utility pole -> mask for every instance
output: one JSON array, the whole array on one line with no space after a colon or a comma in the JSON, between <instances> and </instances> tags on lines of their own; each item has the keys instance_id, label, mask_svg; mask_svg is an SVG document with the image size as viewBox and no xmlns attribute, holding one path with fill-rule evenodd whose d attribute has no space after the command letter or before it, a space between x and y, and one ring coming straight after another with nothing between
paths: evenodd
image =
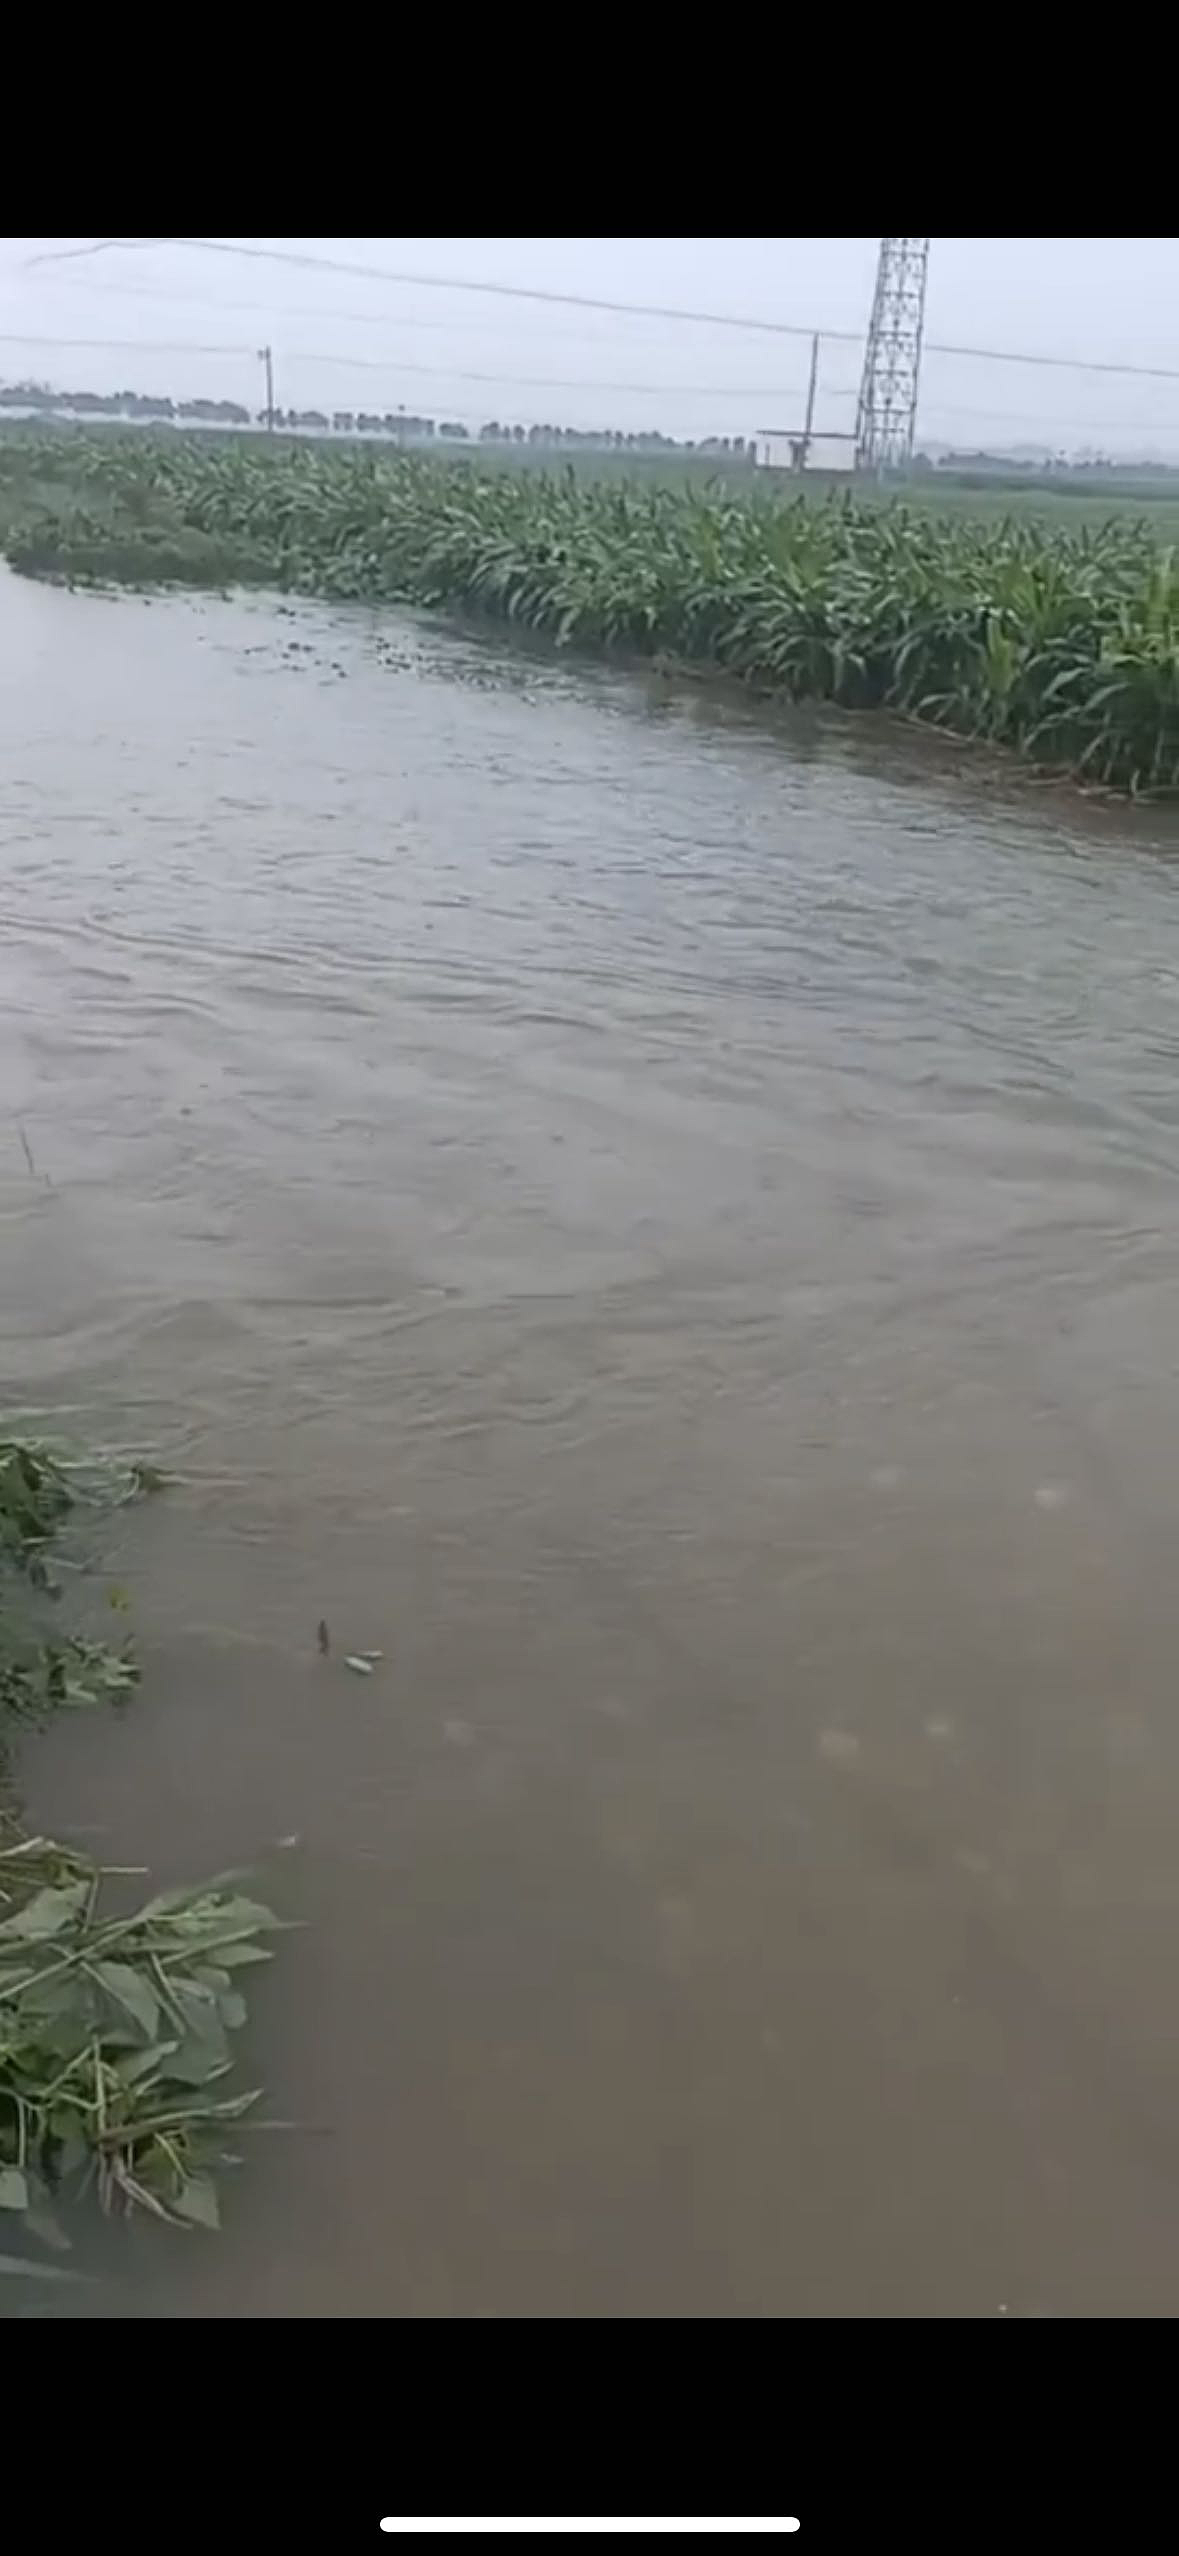
<instances>
[{"instance_id":1,"label":"utility pole","mask_svg":"<svg viewBox=\"0 0 1179 2556\"><path fill-rule=\"evenodd\" d=\"M265 421L267 431L273 433L275 425L275 413L272 347L268 344L258 350L258 359L264 365L266 388Z\"/></svg>"},{"instance_id":2,"label":"utility pole","mask_svg":"<svg viewBox=\"0 0 1179 2556\"><path fill-rule=\"evenodd\" d=\"M881 243L856 421L856 464L860 470L878 472L888 467L904 466L912 457L919 382L929 238L883 238Z\"/></svg>"},{"instance_id":3,"label":"utility pole","mask_svg":"<svg viewBox=\"0 0 1179 2556\"><path fill-rule=\"evenodd\" d=\"M817 332L813 337L804 429L804 460L809 450L813 430L820 352L820 336Z\"/></svg>"}]
</instances>

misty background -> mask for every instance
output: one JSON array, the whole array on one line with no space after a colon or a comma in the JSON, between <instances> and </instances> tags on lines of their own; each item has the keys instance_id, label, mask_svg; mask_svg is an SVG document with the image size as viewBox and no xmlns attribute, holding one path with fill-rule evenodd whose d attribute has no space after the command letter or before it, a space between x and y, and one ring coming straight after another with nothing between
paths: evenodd
<instances>
[{"instance_id":1,"label":"misty background","mask_svg":"<svg viewBox=\"0 0 1179 2556\"><path fill-rule=\"evenodd\" d=\"M661 432L688 439L799 427L804 411L812 329L824 332L815 423L819 432L851 431L879 242L875 239L305 238L192 243L136 241L57 263L29 263L44 252L90 248L94 238L8 238L0 246L0 382L238 400L257 410L265 397L258 348L273 346L276 402L290 408L409 410L477 427L486 420ZM1171 239L937 239L931 247L918 445L1088 451L1179 462L1179 349L1171 316L1179 270L1179 242ZM699 314L681 319L515 298L504 287Z\"/></svg>"}]
</instances>

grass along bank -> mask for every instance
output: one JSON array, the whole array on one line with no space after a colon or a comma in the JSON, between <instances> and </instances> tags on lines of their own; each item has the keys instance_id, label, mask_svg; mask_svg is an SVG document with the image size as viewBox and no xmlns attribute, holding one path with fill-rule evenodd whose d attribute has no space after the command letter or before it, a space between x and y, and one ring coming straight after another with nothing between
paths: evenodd
<instances>
[{"instance_id":1,"label":"grass along bank","mask_svg":"<svg viewBox=\"0 0 1179 2556\"><path fill-rule=\"evenodd\" d=\"M818 505L759 490L749 494L503 471L362 451L190 437L32 431L0 440L0 537L12 567L32 575L131 582L260 583L322 597L472 610L575 646L720 671L782 696L887 710L1014 750L1037 765L1131 792L1179 790L1179 572L1146 523L1122 513L1100 526L940 514L840 497Z\"/></svg>"},{"instance_id":2,"label":"grass along bank","mask_svg":"<svg viewBox=\"0 0 1179 2556\"><path fill-rule=\"evenodd\" d=\"M231 2085L231 2036L246 2019L239 1974L269 1954L259 1938L276 1923L268 1910L223 1881L137 1900L126 1872L107 1872L68 1846L23 1833L11 1800L0 1798L0 2272L36 2273L69 2243L62 2207L91 2190L106 2209L142 2210L180 2224L218 2225L215 2170L230 2160L233 2130L258 2098ZM37 1720L60 1708L94 1706L126 1695L138 1677L129 1641L100 1642L62 1628L52 1548L80 1508L130 1500L156 1484L145 1467L75 1466L25 1438L0 1437L0 1753L13 1718ZM19 2256L7 2251L8 2232L20 2229L42 2251Z\"/></svg>"}]
</instances>

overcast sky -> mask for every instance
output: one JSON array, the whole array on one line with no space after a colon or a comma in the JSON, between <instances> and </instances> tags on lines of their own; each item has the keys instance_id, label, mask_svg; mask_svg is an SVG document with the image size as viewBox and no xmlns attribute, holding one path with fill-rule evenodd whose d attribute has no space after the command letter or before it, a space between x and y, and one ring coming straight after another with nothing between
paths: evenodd
<instances>
[{"instance_id":1,"label":"overcast sky","mask_svg":"<svg viewBox=\"0 0 1179 2556\"><path fill-rule=\"evenodd\" d=\"M263 394L257 348L272 343L282 405L412 410L464 419L651 427L678 434L740 433L801 422L809 353L806 339L513 300L455 286L485 281L850 332L823 343L817 425L850 429L878 245L875 239L545 239L257 239L232 245L281 250L437 281L391 282L147 242L61 265L30 266L38 251L87 245L80 240L10 239L0 242L0 379L236 397L255 407ZM920 432L939 443L1036 443L1179 455L1179 379L1156 381L1044 368L938 352L941 344L1179 368L1179 240L935 239L931 250Z\"/></svg>"}]
</instances>

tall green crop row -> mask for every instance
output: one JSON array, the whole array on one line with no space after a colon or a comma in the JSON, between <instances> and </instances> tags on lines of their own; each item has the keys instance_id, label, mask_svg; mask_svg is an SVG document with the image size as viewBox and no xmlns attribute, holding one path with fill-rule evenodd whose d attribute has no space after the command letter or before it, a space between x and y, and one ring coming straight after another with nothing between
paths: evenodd
<instances>
[{"instance_id":1,"label":"tall green crop row","mask_svg":"<svg viewBox=\"0 0 1179 2556\"><path fill-rule=\"evenodd\" d=\"M786 695L891 710L1006 745L1039 762L1130 789L1179 789L1179 570L1144 527L1122 518L1094 530L938 516L836 498L820 506L785 497L495 472L364 450L101 433L55 438L30 433L0 447L0 507L11 563L33 573L258 581L325 596L464 608L547 634L560 644L667 658L724 672ZM37 508L14 522L13 492L22 474L38 483Z\"/></svg>"}]
</instances>

